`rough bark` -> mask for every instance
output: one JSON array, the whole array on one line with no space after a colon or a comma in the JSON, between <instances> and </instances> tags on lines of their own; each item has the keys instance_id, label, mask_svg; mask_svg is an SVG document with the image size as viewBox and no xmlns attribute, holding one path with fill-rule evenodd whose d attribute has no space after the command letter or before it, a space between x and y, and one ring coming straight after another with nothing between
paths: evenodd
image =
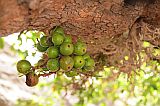
<instances>
[{"instance_id":1,"label":"rough bark","mask_svg":"<svg viewBox=\"0 0 160 106\"><path fill-rule=\"evenodd\" d=\"M96 35L95 33L97 32L102 34L104 33L108 35L111 35L119 33L127 29L134 21L140 13L140 11L135 10L130 13L121 13L117 14L110 10L112 6L112 9L118 12L124 8L122 7L117 7L116 2L121 3L115 0L109 0L105 2L100 3L92 0L89 1L85 0L57 0L59 1L51 0L42 0L44 1L37 0L33 0L29 2L22 0L18 2L17 0L6 1L2 0L1 3L1 14L0 23L1 21L0 29L1 35L7 35L12 33L21 31L25 29L35 29L45 31L50 30L53 26L61 24L67 31L73 34L78 35L85 35L92 34ZM35 4L31 3L35 1Z\"/></svg>"},{"instance_id":2,"label":"rough bark","mask_svg":"<svg viewBox=\"0 0 160 106\"><path fill-rule=\"evenodd\" d=\"M143 2L134 2L133 5L123 3L123 0L1 0L0 3L0 36L4 36L8 35L12 33L19 32L25 30L35 30L44 31L47 35L53 26L60 25L64 28L66 33L69 34L80 37L88 44L88 49L90 53L95 54L101 52L108 55L111 55L118 52L117 50L114 50L114 48L121 47L121 45L124 49L126 44L120 44L126 40L128 41L129 36L125 37L120 35L130 29L131 29L137 20L138 19L143 19L143 23L148 23L157 27L159 27L160 23L159 19L160 19L160 0L150 0L150 2L143 0L139 0ZM122 37L118 41L115 39ZM159 46L159 38L157 41ZM133 1L131 0L124 0L127 1ZM122 57L121 53L119 57ZM123 49L120 50L123 51ZM133 2L128 2L131 3ZM137 21L140 22L142 21Z\"/></svg>"}]
</instances>

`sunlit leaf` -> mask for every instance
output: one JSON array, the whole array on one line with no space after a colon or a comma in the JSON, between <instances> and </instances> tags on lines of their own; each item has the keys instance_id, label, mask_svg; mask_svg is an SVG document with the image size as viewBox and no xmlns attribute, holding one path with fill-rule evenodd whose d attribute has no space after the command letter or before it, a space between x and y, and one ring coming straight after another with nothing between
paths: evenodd
<instances>
[{"instance_id":1,"label":"sunlit leaf","mask_svg":"<svg viewBox=\"0 0 160 106\"><path fill-rule=\"evenodd\" d=\"M149 42L145 41L144 41L142 46L145 48L152 46L151 45Z\"/></svg>"},{"instance_id":2,"label":"sunlit leaf","mask_svg":"<svg viewBox=\"0 0 160 106\"><path fill-rule=\"evenodd\" d=\"M4 40L1 36L0 38L0 49L3 49L4 47Z\"/></svg>"}]
</instances>

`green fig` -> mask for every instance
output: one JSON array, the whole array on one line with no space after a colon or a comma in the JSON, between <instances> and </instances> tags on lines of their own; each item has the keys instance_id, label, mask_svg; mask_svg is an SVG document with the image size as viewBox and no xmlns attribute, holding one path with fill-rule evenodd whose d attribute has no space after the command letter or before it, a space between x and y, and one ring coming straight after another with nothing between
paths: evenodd
<instances>
[{"instance_id":1,"label":"green fig","mask_svg":"<svg viewBox=\"0 0 160 106\"><path fill-rule=\"evenodd\" d=\"M47 70L48 68L51 72L55 72L59 70L59 63L58 59L49 59L47 63Z\"/></svg>"},{"instance_id":2,"label":"green fig","mask_svg":"<svg viewBox=\"0 0 160 106\"><path fill-rule=\"evenodd\" d=\"M90 56L90 55L86 53L86 54L83 55L83 57L85 60L91 57Z\"/></svg>"},{"instance_id":3,"label":"green fig","mask_svg":"<svg viewBox=\"0 0 160 106\"><path fill-rule=\"evenodd\" d=\"M54 58L58 57L59 53L59 51L57 47L56 46L52 46L47 49L47 54L49 58Z\"/></svg>"},{"instance_id":4,"label":"green fig","mask_svg":"<svg viewBox=\"0 0 160 106\"><path fill-rule=\"evenodd\" d=\"M46 60L42 59L40 59L37 64L38 68L40 68L44 71L49 71L46 66L47 63Z\"/></svg>"},{"instance_id":5,"label":"green fig","mask_svg":"<svg viewBox=\"0 0 160 106\"><path fill-rule=\"evenodd\" d=\"M47 42L48 39L47 36L44 36L40 38L40 45L44 47L48 47L49 46Z\"/></svg>"},{"instance_id":6,"label":"green fig","mask_svg":"<svg viewBox=\"0 0 160 106\"><path fill-rule=\"evenodd\" d=\"M90 71L90 70L84 68L80 71L83 73L86 73Z\"/></svg>"},{"instance_id":7,"label":"green fig","mask_svg":"<svg viewBox=\"0 0 160 106\"><path fill-rule=\"evenodd\" d=\"M56 28L55 26L55 30L54 28L51 33L52 33L53 36L54 33L58 33L64 36L65 35L64 32L63 28L59 26L57 26Z\"/></svg>"},{"instance_id":8,"label":"green fig","mask_svg":"<svg viewBox=\"0 0 160 106\"><path fill-rule=\"evenodd\" d=\"M19 73L26 74L30 72L31 66L30 62L26 60L20 60L19 62L18 60L17 66L17 70Z\"/></svg>"},{"instance_id":9,"label":"green fig","mask_svg":"<svg viewBox=\"0 0 160 106\"><path fill-rule=\"evenodd\" d=\"M46 51L48 47L44 47L39 44L41 43L37 43L37 50L40 52L45 52Z\"/></svg>"},{"instance_id":10,"label":"green fig","mask_svg":"<svg viewBox=\"0 0 160 106\"><path fill-rule=\"evenodd\" d=\"M44 59L40 59L37 64L38 67L41 67L45 65L46 63Z\"/></svg>"},{"instance_id":11,"label":"green fig","mask_svg":"<svg viewBox=\"0 0 160 106\"><path fill-rule=\"evenodd\" d=\"M65 56L61 57L60 61L60 65L61 69L62 69L66 71L68 71L72 69L74 64L74 60L69 56Z\"/></svg>"},{"instance_id":12,"label":"green fig","mask_svg":"<svg viewBox=\"0 0 160 106\"><path fill-rule=\"evenodd\" d=\"M68 77L73 77L78 75L77 70L78 69L73 68L73 69L67 72L65 72L65 75Z\"/></svg>"},{"instance_id":13,"label":"green fig","mask_svg":"<svg viewBox=\"0 0 160 106\"><path fill-rule=\"evenodd\" d=\"M66 37L65 35L64 42L67 43L72 43L72 39L71 36L67 35Z\"/></svg>"},{"instance_id":14,"label":"green fig","mask_svg":"<svg viewBox=\"0 0 160 106\"><path fill-rule=\"evenodd\" d=\"M52 37L52 41L54 44L55 45L61 45L62 44L64 40L64 36L62 34L58 33L54 33Z\"/></svg>"},{"instance_id":15,"label":"green fig","mask_svg":"<svg viewBox=\"0 0 160 106\"><path fill-rule=\"evenodd\" d=\"M85 61L83 57L84 56L75 56L73 57L74 63L74 67L77 68L81 68L85 65Z\"/></svg>"},{"instance_id":16,"label":"green fig","mask_svg":"<svg viewBox=\"0 0 160 106\"><path fill-rule=\"evenodd\" d=\"M72 54L74 49L73 44L69 43L62 43L62 45L60 47L60 53L63 55L71 55Z\"/></svg>"},{"instance_id":17,"label":"green fig","mask_svg":"<svg viewBox=\"0 0 160 106\"><path fill-rule=\"evenodd\" d=\"M79 41L75 43L77 44L74 45L74 54L77 55L84 55L86 53L87 47L85 43Z\"/></svg>"},{"instance_id":18,"label":"green fig","mask_svg":"<svg viewBox=\"0 0 160 106\"><path fill-rule=\"evenodd\" d=\"M91 58L89 58L85 60L84 70L85 69L86 70L90 70L94 69L95 63L93 59Z\"/></svg>"}]
</instances>

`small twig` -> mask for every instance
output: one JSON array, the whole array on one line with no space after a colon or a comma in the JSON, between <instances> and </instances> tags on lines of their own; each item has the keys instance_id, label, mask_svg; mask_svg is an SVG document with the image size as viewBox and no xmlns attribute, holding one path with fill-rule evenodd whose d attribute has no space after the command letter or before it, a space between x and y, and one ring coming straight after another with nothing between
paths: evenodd
<instances>
[{"instance_id":1,"label":"small twig","mask_svg":"<svg viewBox=\"0 0 160 106\"><path fill-rule=\"evenodd\" d=\"M56 72L50 72L48 73L38 74L38 77L43 76L41 77L46 77L52 75L52 74L56 74Z\"/></svg>"}]
</instances>

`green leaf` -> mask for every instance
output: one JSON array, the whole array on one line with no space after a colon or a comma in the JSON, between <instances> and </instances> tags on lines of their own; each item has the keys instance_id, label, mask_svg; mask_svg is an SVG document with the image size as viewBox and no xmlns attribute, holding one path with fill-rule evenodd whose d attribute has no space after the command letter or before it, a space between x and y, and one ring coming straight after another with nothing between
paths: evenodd
<instances>
[{"instance_id":1,"label":"green leaf","mask_svg":"<svg viewBox=\"0 0 160 106\"><path fill-rule=\"evenodd\" d=\"M0 49L3 49L4 47L4 40L1 36L0 38Z\"/></svg>"},{"instance_id":2,"label":"green leaf","mask_svg":"<svg viewBox=\"0 0 160 106\"><path fill-rule=\"evenodd\" d=\"M25 59L28 55L28 51L27 50L23 52L20 50L18 50L18 55L23 59Z\"/></svg>"},{"instance_id":3,"label":"green leaf","mask_svg":"<svg viewBox=\"0 0 160 106\"><path fill-rule=\"evenodd\" d=\"M144 41L142 46L145 48L152 46L151 45L149 42L145 41Z\"/></svg>"}]
</instances>

